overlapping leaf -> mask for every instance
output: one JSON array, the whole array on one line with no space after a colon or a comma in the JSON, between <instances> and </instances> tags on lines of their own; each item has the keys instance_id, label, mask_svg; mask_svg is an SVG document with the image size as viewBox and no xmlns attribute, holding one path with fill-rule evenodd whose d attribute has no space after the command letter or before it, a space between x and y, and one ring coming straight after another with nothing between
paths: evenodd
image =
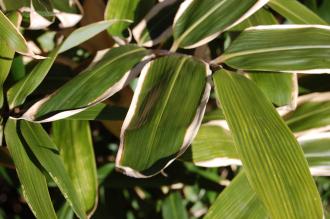
<instances>
[{"instance_id":1,"label":"overlapping leaf","mask_svg":"<svg viewBox=\"0 0 330 219\"><path fill-rule=\"evenodd\" d=\"M111 49L99 62L84 71L70 81L65 84L50 96L43 99L33 105L22 117L23 119L41 121L50 121L68 117L82 111L87 107L93 106L114 94L126 85L139 71L138 71L142 64L135 66L149 53L145 49L132 45L129 45Z\"/></svg>"},{"instance_id":2,"label":"overlapping leaf","mask_svg":"<svg viewBox=\"0 0 330 219\"><path fill-rule=\"evenodd\" d=\"M25 121L20 121L20 128L23 137L29 147L36 158L58 186L64 196L70 204L75 212L79 218L87 218L84 209L83 205L73 184L68 173L65 168L63 161L58 154L58 150L56 146L52 141L45 130L44 130L40 124L32 123Z\"/></svg>"},{"instance_id":3,"label":"overlapping leaf","mask_svg":"<svg viewBox=\"0 0 330 219\"><path fill-rule=\"evenodd\" d=\"M298 218L303 216L310 218L322 218L323 213L320 198L312 177L308 168L308 164L298 143L289 129L284 123L271 104L254 83L243 76L223 70L219 70L214 76L216 91L222 105L225 116L231 130L237 150L241 159L248 178L249 182L266 208L269 215L274 218Z\"/></svg>"},{"instance_id":4,"label":"overlapping leaf","mask_svg":"<svg viewBox=\"0 0 330 219\"><path fill-rule=\"evenodd\" d=\"M268 0L247 0L243 1L237 0L205 0L201 1L197 0L190 0L183 2L176 15L173 26L174 44L172 50L174 50L179 47L186 48L193 48L206 43L217 37L222 32L240 23L254 13L268 2Z\"/></svg>"},{"instance_id":5,"label":"overlapping leaf","mask_svg":"<svg viewBox=\"0 0 330 219\"><path fill-rule=\"evenodd\" d=\"M208 82L208 77L210 73L207 65L188 56L178 55L173 55L157 59L147 64L142 71L128 114L125 119L122 129L120 147L117 155L116 162L117 167L124 171L125 174L136 177L142 177L151 176L159 172L172 162L175 158L184 152L191 142L197 131L201 121L210 92L210 86Z\"/></svg>"},{"instance_id":6,"label":"overlapping leaf","mask_svg":"<svg viewBox=\"0 0 330 219\"><path fill-rule=\"evenodd\" d=\"M34 158L24 146L21 141L18 135L16 125L16 121L9 119L7 122L5 129L5 136L8 148L13 159L15 164L19 179L22 185L23 194L33 213L37 218L43 218L56 219L56 215L52 204L48 190L47 185L46 179L42 172L39 165L34 162Z\"/></svg>"},{"instance_id":7,"label":"overlapping leaf","mask_svg":"<svg viewBox=\"0 0 330 219\"><path fill-rule=\"evenodd\" d=\"M53 123L52 134L55 144L59 147L59 151L67 171L69 174L79 198L83 204L85 212L88 214L92 213L96 206L97 200L97 189L96 166L90 129L88 121L83 121L61 120Z\"/></svg>"},{"instance_id":8,"label":"overlapping leaf","mask_svg":"<svg viewBox=\"0 0 330 219\"><path fill-rule=\"evenodd\" d=\"M49 54L48 58L40 62L33 68L31 72L9 89L7 93L9 106L12 109L17 106L23 104L27 96L31 94L40 84L43 80L49 71L58 55L59 54L68 50L78 45L92 37L96 35L110 26L114 21L104 21L91 24L80 28L71 33L62 44Z\"/></svg>"},{"instance_id":9,"label":"overlapping leaf","mask_svg":"<svg viewBox=\"0 0 330 219\"><path fill-rule=\"evenodd\" d=\"M237 69L250 70L291 72L308 73L330 73L329 55L330 53L330 27L319 25L270 25L268 26L260 26L249 28L242 33L231 45L222 56L213 61L213 63L225 63L232 67Z\"/></svg>"}]
</instances>

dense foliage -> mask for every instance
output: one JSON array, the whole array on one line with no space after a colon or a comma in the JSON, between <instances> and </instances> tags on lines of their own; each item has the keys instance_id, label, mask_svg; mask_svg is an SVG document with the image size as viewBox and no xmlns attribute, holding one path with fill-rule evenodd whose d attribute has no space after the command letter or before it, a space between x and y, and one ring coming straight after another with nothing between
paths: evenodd
<instances>
[{"instance_id":1,"label":"dense foliage","mask_svg":"<svg viewBox=\"0 0 330 219\"><path fill-rule=\"evenodd\" d=\"M161 218L167 219L202 218L298 218L319 219L328 217L329 206L330 166L330 33L330 0L160 0L0 0L0 104L1 110L0 185L0 217L5 218Z\"/></svg>"}]
</instances>

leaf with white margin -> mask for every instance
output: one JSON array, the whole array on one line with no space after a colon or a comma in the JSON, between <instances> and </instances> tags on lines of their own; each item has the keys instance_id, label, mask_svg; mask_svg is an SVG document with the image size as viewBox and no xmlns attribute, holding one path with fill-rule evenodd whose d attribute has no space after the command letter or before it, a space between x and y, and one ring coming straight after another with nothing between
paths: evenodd
<instances>
[{"instance_id":1,"label":"leaf with white margin","mask_svg":"<svg viewBox=\"0 0 330 219\"><path fill-rule=\"evenodd\" d=\"M307 218L321 218L323 214L321 200L314 181L308 168L308 164L304 156L303 151L292 133L278 114L275 109L259 88L251 81L242 75L222 69L213 75L217 97L220 101L225 117L231 130L237 151L241 160L250 184L257 194L272 218L298 218L302 215Z\"/></svg>"},{"instance_id":2,"label":"leaf with white margin","mask_svg":"<svg viewBox=\"0 0 330 219\"><path fill-rule=\"evenodd\" d=\"M297 136L306 135L304 134L311 133L322 132L330 130L330 92L323 92L321 93L313 93L305 95L299 97L297 101L297 107L295 111L289 112L283 115L286 122L290 128L295 134Z\"/></svg>"},{"instance_id":3,"label":"leaf with white margin","mask_svg":"<svg viewBox=\"0 0 330 219\"><path fill-rule=\"evenodd\" d=\"M152 176L160 172L169 165L186 150L197 133L199 127L201 122L210 93L210 86L209 77L211 73L207 64L189 56L181 55L171 55L160 58L148 63L143 69L130 107L121 130L121 138L120 145L116 160L116 166L127 175L140 178Z\"/></svg>"},{"instance_id":4,"label":"leaf with white margin","mask_svg":"<svg viewBox=\"0 0 330 219\"><path fill-rule=\"evenodd\" d=\"M0 13L0 26L1 36L2 40L5 40L9 47L10 47L17 52L22 54L25 55L30 56L34 58L43 58L41 57L36 55L32 52L28 46L26 41L22 35L19 31L18 27L14 27L16 26L5 16L1 10Z\"/></svg>"},{"instance_id":5,"label":"leaf with white margin","mask_svg":"<svg viewBox=\"0 0 330 219\"><path fill-rule=\"evenodd\" d=\"M222 55L211 62L213 64L217 64L224 63L235 69L279 72L300 73L330 73L330 27L321 25L268 25L253 27L246 29L225 51Z\"/></svg>"},{"instance_id":6,"label":"leaf with white margin","mask_svg":"<svg viewBox=\"0 0 330 219\"><path fill-rule=\"evenodd\" d=\"M152 8L139 24L133 29L133 35L138 44L143 46L150 47L155 45L159 43L171 35L172 31L172 25L175 14L179 7L182 0L168 0L166 1L160 2Z\"/></svg>"},{"instance_id":7,"label":"leaf with white margin","mask_svg":"<svg viewBox=\"0 0 330 219\"><path fill-rule=\"evenodd\" d=\"M173 28L174 42L171 50L175 51L178 47L183 48L194 48L207 43L215 38L225 31L242 22L266 4L268 3L268 0L243 0L245 1L237 0L186 0L181 5L175 17Z\"/></svg>"},{"instance_id":8,"label":"leaf with white margin","mask_svg":"<svg viewBox=\"0 0 330 219\"><path fill-rule=\"evenodd\" d=\"M31 121L44 122L52 121L65 118L78 113L108 98L124 87L132 79L138 74L141 68L146 63L141 61L148 56L149 52L143 48L133 45L127 45L111 49L99 62L94 64L65 84L52 94L36 103L19 118Z\"/></svg>"},{"instance_id":9,"label":"leaf with white margin","mask_svg":"<svg viewBox=\"0 0 330 219\"><path fill-rule=\"evenodd\" d=\"M9 107L11 109L24 103L25 99L37 88L46 76L53 64L58 55L80 44L96 35L104 30L114 23L119 21L102 21L87 25L77 29L70 34L64 41L64 42L55 49L50 53L48 58L39 62L32 70L29 74L12 86L7 92Z\"/></svg>"}]
</instances>

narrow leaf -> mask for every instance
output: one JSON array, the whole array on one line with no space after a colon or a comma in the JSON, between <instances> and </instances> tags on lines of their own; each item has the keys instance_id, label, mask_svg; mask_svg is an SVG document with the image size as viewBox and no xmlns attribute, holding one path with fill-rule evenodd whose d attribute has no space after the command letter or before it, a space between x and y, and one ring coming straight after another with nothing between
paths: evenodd
<instances>
[{"instance_id":1,"label":"narrow leaf","mask_svg":"<svg viewBox=\"0 0 330 219\"><path fill-rule=\"evenodd\" d=\"M15 51L24 55L32 56L33 57L37 57L28 47L27 43L24 38L19 31L17 27L5 16L1 10L0 12L0 23L1 39L5 41L11 49L15 50Z\"/></svg>"},{"instance_id":2,"label":"narrow leaf","mask_svg":"<svg viewBox=\"0 0 330 219\"><path fill-rule=\"evenodd\" d=\"M32 156L22 143L17 133L16 122L17 121L9 119L7 122L5 129L5 136L8 148L11 155L13 159L20 182L22 185L23 194L34 215L38 218L44 218L55 219L57 218L54 210L48 190L47 185L46 179L39 167L33 160Z\"/></svg>"},{"instance_id":3,"label":"narrow leaf","mask_svg":"<svg viewBox=\"0 0 330 219\"><path fill-rule=\"evenodd\" d=\"M189 0L183 2L179 10L176 15L173 26L174 40L173 50L178 47L189 48L194 48L207 43L217 37L220 33L225 31L245 20L268 2L268 0L247 0L243 1L237 0L205 0L201 1L197 0Z\"/></svg>"},{"instance_id":4,"label":"narrow leaf","mask_svg":"<svg viewBox=\"0 0 330 219\"><path fill-rule=\"evenodd\" d=\"M319 195L305 159L301 148L291 132L277 113L275 109L255 84L243 76L223 70L219 70L214 76L216 91L222 105L225 116L231 130L237 150L241 159L250 184L255 191L267 210L270 216L274 218L298 218L302 217L313 218L323 218L322 206Z\"/></svg>"},{"instance_id":5,"label":"narrow leaf","mask_svg":"<svg viewBox=\"0 0 330 219\"><path fill-rule=\"evenodd\" d=\"M0 87L2 88L5 81L6 80L10 70L14 56L15 52L15 50L10 47L9 46L6 41L1 38L0 39ZM22 20L22 16L17 12L13 12L7 15L9 20L13 23L15 27L19 27ZM3 89L1 89L0 94L0 107L1 109L3 104L4 98Z\"/></svg>"},{"instance_id":6,"label":"narrow leaf","mask_svg":"<svg viewBox=\"0 0 330 219\"><path fill-rule=\"evenodd\" d=\"M48 58L40 62L33 68L31 72L9 89L7 93L10 110L11 109L22 104L23 104L28 95L30 95L41 83L46 76L53 64L58 55L59 54L68 50L78 45L96 35L104 30L110 26L114 21L103 21L101 22L97 22L80 28L72 32L64 41L60 46L55 49L50 53Z\"/></svg>"},{"instance_id":7,"label":"narrow leaf","mask_svg":"<svg viewBox=\"0 0 330 219\"><path fill-rule=\"evenodd\" d=\"M96 165L94 155L91 133L88 121L59 120L53 123L52 134L55 143L59 148L60 153L67 171L69 174L79 198L83 204L85 212L89 215L91 215L96 206L97 200L97 188Z\"/></svg>"},{"instance_id":8,"label":"narrow leaf","mask_svg":"<svg viewBox=\"0 0 330 219\"><path fill-rule=\"evenodd\" d=\"M225 63L234 68L239 69L248 70L271 71L275 72L279 71L292 73L296 72L301 73L330 73L329 55L330 53L330 27L319 25L269 25L267 26L260 26L249 28L242 33L230 46L223 55L212 62L215 63Z\"/></svg>"},{"instance_id":9,"label":"narrow leaf","mask_svg":"<svg viewBox=\"0 0 330 219\"><path fill-rule=\"evenodd\" d=\"M42 122L51 121L71 116L84 110L85 108L90 107L106 99L121 89L134 77L135 77L143 63L134 68L148 53L145 49L132 45L129 45L111 49L99 62L87 69L65 84L50 96L43 99L34 104L22 117L23 119L30 120L34 120Z\"/></svg>"},{"instance_id":10,"label":"narrow leaf","mask_svg":"<svg viewBox=\"0 0 330 219\"><path fill-rule=\"evenodd\" d=\"M316 24L327 25L327 23L316 14L301 3L299 1L295 0L270 0L268 4L271 8L295 24Z\"/></svg>"},{"instance_id":11,"label":"narrow leaf","mask_svg":"<svg viewBox=\"0 0 330 219\"><path fill-rule=\"evenodd\" d=\"M210 86L208 79L210 72L207 65L188 56L174 55L163 57L149 63L143 68L131 105L122 127L120 147L116 160L116 164L125 174L136 177L147 177L157 174L185 151L196 134L202 119L210 92Z\"/></svg>"},{"instance_id":12,"label":"narrow leaf","mask_svg":"<svg viewBox=\"0 0 330 219\"><path fill-rule=\"evenodd\" d=\"M44 130L40 124L32 123L22 120L20 123L20 129L24 138L32 152L36 158L49 174L58 186L64 196L70 204L75 212L79 218L87 218L82 204L77 193L68 173L65 168L63 161L58 154L58 150L56 146L52 141L45 130Z\"/></svg>"}]
</instances>

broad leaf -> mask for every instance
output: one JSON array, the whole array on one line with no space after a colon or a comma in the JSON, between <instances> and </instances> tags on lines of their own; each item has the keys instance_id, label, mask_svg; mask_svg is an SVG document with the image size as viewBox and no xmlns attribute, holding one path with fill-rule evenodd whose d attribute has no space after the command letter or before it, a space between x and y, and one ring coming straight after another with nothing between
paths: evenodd
<instances>
[{"instance_id":1,"label":"broad leaf","mask_svg":"<svg viewBox=\"0 0 330 219\"><path fill-rule=\"evenodd\" d=\"M10 47L9 46L6 41L0 38L0 87L2 88L5 81L9 73L11 67L15 52L15 50ZM13 23L15 27L19 27L22 20L22 17L18 12L14 12L7 15L9 20ZM0 107L1 109L3 104L4 98L3 89L1 89L0 94Z\"/></svg>"},{"instance_id":2,"label":"broad leaf","mask_svg":"<svg viewBox=\"0 0 330 219\"><path fill-rule=\"evenodd\" d=\"M316 24L327 25L327 23L323 20L316 14L298 1L296 0L270 0L268 4L271 8L292 22L296 24Z\"/></svg>"},{"instance_id":3,"label":"broad leaf","mask_svg":"<svg viewBox=\"0 0 330 219\"><path fill-rule=\"evenodd\" d=\"M183 203L183 199L180 194L179 192L172 192L165 198L162 204L162 213L163 219L188 219L188 215L184 205Z\"/></svg>"},{"instance_id":4,"label":"broad leaf","mask_svg":"<svg viewBox=\"0 0 330 219\"><path fill-rule=\"evenodd\" d=\"M140 46L141 45L150 47L155 45L159 43L171 35L172 31L172 26L175 14L179 7L182 0L169 0L160 2L152 8L139 24L133 29L133 36Z\"/></svg>"},{"instance_id":5,"label":"broad leaf","mask_svg":"<svg viewBox=\"0 0 330 219\"><path fill-rule=\"evenodd\" d=\"M250 16L267 3L269 0L247 0L243 1L237 0L189 0L182 3L176 15L173 26L174 44L171 50L174 50L179 47L186 48L194 48L207 43L217 37L220 33L225 31L238 24Z\"/></svg>"},{"instance_id":6,"label":"broad leaf","mask_svg":"<svg viewBox=\"0 0 330 219\"><path fill-rule=\"evenodd\" d=\"M97 189L96 166L94 155L91 133L88 121L59 120L53 123L52 130L53 137L55 144L59 147L59 151L67 171L68 172L79 197L84 207L85 212L90 215L96 207L97 199Z\"/></svg>"},{"instance_id":7,"label":"broad leaf","mask_svg":"<svg viewBox=\"0 0 330 219\"><path fill-rule=\"evenodd\" d=\"M157 59L147 64L142 71L131 105L122 127L120 147L116 160L116 164L125 174L136 177L145 177L154 175L158 173L184 152L189 145L196 134L204 113L206 104L210 93L210 85L208 81L210 71L205 63L194 59L188 56L178 55L173 55Z\"/></svg>"},{"instance_id":8,"label":"broad leaf","mask_svg":"<svg viewBox=\"0 0 330 219\"><path fill-rule=\"evenodd\" d=\"M228 187L220 193L220 194L208 211L204 219L210 219L225 218L236 219L249 218L264 219L268 218L267 213L263 205L258 198L255 192L251 187L245 174L243 170L239 175L235 177Z\"/></svg>"},{"instance_id":9,"label":"broad leaf","mask_svg":"<svg viewBox=\"0 0 330 219\"><path fill-rule=\"evenodd\" d=\"M20 129L25 140L32 152L36 158L58 186L64 196L70 204L75 212L79 218L87 218L84 209L83 205L73 184L68 173L65 168L63 161L59 155L58 150L56 146L50 138L47 133L40 124L32 123L23 120L19 123L20 125Z\"/></svg>"},{"instance_id":10,"label":"broad leaf","mask_svg":"<svg viewBox=\"0 0 330 219\"><path fill-rule=\"evenodd\" d=\"M0 23L1 39L5 41L11 49L12 49L19 53L37 58L39 56L37 56L29 49L26 41L19 31L17 27L5 16L1 10L0 12Z\"/></svg>"},{"instance_id":11,"label":"broad leaf","mask_svg":"<svg viewBox=\"0 0 330 219\"><path fill-rule=\"evenodd\" d=\"M314 218L323 218L322 206L319 195L305 159L301 148L291 132L277 113L275 109L255 84L245 77L238 74L224 70L220 70L213 77L215 83L216 91L222 105L225 116L231 130L237 150L241 159L250 184L255 191L267 210L270 216L274 218L297 218L301 217Z\"/></svg>"},{"instance_id":12,"label":"broad leaf","mask_svg":"<svg viewBox=\"0 0 330 219\"><path fill-rule=\"evenodd\" d=\"M78 45L96 35L104 30L110 26L114 21L103 21L101 22L97 22L80 28L72 32L64 41L60 46L55 49L50 53L48 58L40 62L33 68L31 72L9 89L7 93L10 110L11 109L22 104L23 104L28 95L30 95L40 84L46 76L53 64L58 55L59 54L68 50Z\"/></svg>"},{"instance_id":13,"label":"broad leaf","mask_svg":"<svg viewBox=\"0 0 330 219\"><path fill-rule=\"evenodd\" d=\"M325 131L330 130L330 117L329 113L330 107L330 92L323 93L314 93L302 96L299 97L297 103L298 103L297 110L287 113L284 117L288 125L295 133L295 134L299 136L308 132L314 132Z\"/></svg>"},{"instance_id":14,"label":"broad leaf","mask_svg":"<svg viewBox=\"0 0 330 219\"><path fill-rule=\"evenodd\" d=\"M21 119L41 121L51 121L71 116L84 110L85 108L90 107L106 99L121 89L138 73L141 66L143 64L136 66L148 53L145 49L132 45L129 45L111 49L99 62L93 65L62 86L54 93L50 96L43 99L34 104L22 117Z\"/></svg>"},{"instance_id":15,"label":"broad leaf","mask_svg":"<svg viewBox=\"0 0 330 219\"><path fill-rule=\"evenodd\" d=\"M21 141L17 133L16 121L9 119L7 122L5 129L5 136L8 148L13 159L19 179L22 185L23 194L34 215L38 218L43 218L56 219L56 215L52 204L48 190L47 185L46 179L42 172L39 166L34 162L34 158L24 146Z\"/></svg>"},{"instance_id":16,"label":"broad leaf","mask_svg":"<svg viewBox=\"0 0 330 219\"><path fill-rule=\"evenodd\" d=\"M237 69L250 70L291 72L308 73L330 73L329 55L330 53L330 27L318 25L271 25L267 26L260 26L249 28L242 33L230 46L225 53L211 63L225 63L230 66Z\"/></svg>"}]
</instances>

